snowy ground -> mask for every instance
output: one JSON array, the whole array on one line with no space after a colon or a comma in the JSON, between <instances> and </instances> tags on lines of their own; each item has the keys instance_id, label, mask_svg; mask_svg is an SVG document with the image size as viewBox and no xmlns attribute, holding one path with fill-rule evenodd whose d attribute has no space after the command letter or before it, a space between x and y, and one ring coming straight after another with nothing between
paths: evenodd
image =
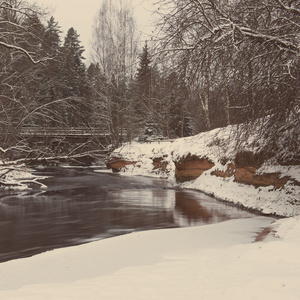
<instances>
[{"instance_id":1,"label":"snowy ground","mask_svg":"<svg viewBox=\"0 0 300 300\"><path fill-rule=\"evenodd\" d=\"M252 147L254 139L258 145L264 142L256 140L255 136L251 137L237 150L233 137L236 133L236 126L229 126L225 128L212 130L195 136L168 141L145 143L140 143L134 142L126 144L112 153L113 157L121 157L126 160L131 161L137 161L137 164L125 167L120 174L129 175L158 176L167 177L169 181L175 184L175 168L174 161L189 154L207 158L215 164L213 168L205 172L196 180L185 183L181 185L183 188L199 190L209 194L217 198L242 205L248 208L254 209L266 214L275 214L286 217L300 215L300 186L293 184L292 180L300 181L300 165L283 166L276 163L274 159L265 162L257 172L258 174L267 173L279 173L281 177L289 176L291 180L282 188L276 189L272 186L256 188L250 185L241 184L234 181L233 177L224 179L210 174L214 170L226 170L228 164L233 161L238 150L250 151L257 151ZM167 172L153 171L153 158L163 158L168 164L168 168ZM228 161L226 165L222 165L221 162L225 157ZM285 156L292 156L286 152Z\"/></svg>"},{"instance_id":2,"label":"snowy ground","mask_svg":"<svg viewBox=\"0 0 300 300\"><path fill-rule=\"evenodd\" d=\"M296 218L281 220L271 225L274 219L265 217L258 217L251 219L233 220L211 225L187 228L159 230L135 233L75 247L60 249L28 258L0 264L0 299L10 300L77 299L156 299L210 299L283 299L287 300L300 298L300 220ZM269 238L262 242L254 242L256 233L269 226L275 229L277 238Z\"/></svg>"}]
</instances>

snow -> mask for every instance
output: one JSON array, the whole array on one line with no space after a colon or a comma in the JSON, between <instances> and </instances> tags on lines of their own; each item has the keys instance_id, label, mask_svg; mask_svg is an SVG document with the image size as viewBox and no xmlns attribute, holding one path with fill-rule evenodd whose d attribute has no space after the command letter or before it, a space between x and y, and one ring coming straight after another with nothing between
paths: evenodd
<instances>
[{"instance_id":1,"label":"snow","mask_svg":"<svg viewBox=\"0 0 300 300\"><path fill-rule=\"evenodd\" d=\"M46 177L42 176L37 176L32 174L30 169L27 168L25 164L14 165L10 165L6 166L3 162L1 163L0 164L0 186L2 186L6 189L21 190L21 191L30 189L29 185L37 185L41 188L45 188L47 187L38 180L43 179Z\"/></svg>"},{"instance_id":2,"label":"snow","mask_svg":"<svg viewBox=\"0 0 300 300\"><path fill-rule=\"evenodd\" d=\"M265 163L257 172L257 174L270 173L280 173L285 175L283 176L289 176L294 179L295 179L300 182L300 166L286 166L276 165L272 165Z\"/></svg>"},{"instance_id":3,"label":"snow","mask_svg":"<svg viewBox=\"0 0 300 300\"><path fill-rule=\"evenodd\" d=\"M299 299L300 295L299 281L300 277L300 218L292 218L274 221L272 217L256 217L246 219L232 220L217 224L195 227L138 232L70 248L59 249L29 258L12 261L0 264L0 298L8 300L17 299L27 300L60 299L131 299L232 299ZM263 241L254 242L257 233L266 227L270 227L276 230L276 237L270 236Z\"/></svg>"},{"instance_id":4,"label":"snow","mask_svg":"<svg viewBox=\"0 0 300 300\"><path fill-rule=\"evenodd\" d=\"M134 165L127 166L121 170L121 174L130 176L135 175L165 177L176 186L181 186L182 188L199 190L222 200L238 204L248 208L256 210L266 214L274 214L287 217L295 216L300 214L300 186L294 184L293 180L300 182L300 165L295 165L285 166L274 163L274 158L267 161L256 171L256 174L278 173L281 177L289 177L290 180L286 183L284 187L276 189L272 186L255 188L254 186L238 183L234 181L234 177L226 178L222 178L212 175L211 172L215 170L226 171L228 164L234 161L237 151L258 151L256 144L262 145L263 141L259 140L255 135L251 136L241 144L237 149L234 137L237 133L236 126L229 126L225 128L216 129L209 132L201 133L195 136L169 141L164 141L148 143L144 143L132 142L124 145L112 153L112 157L121 157L126 160L138 162ZM174 162L180 158L185 157L189 154L207 158L215 164L213 168L205 172L194 181L190 181L180 185L175 182L175 166ZM165 172L160 170L153 170L152 158L163 158L168 164L168 168ZM223 165L220 163L226 158L227 164Z\"/></svg>"},{"instance_id":5,"label":"snow","mask_svg":"<svg viewBox=\"0 0 300 300\"><path fill-rule=\"evenodd\" d=\"M210 176L209 172L205 172L201 177L192 182L183 184L182 187L193 189L201 190L223 200L241 205L245 207L257 210L265 214L275 214L283 216L294 216L299 214L300 210L299 204L294 204L295 190L291 190L291 193L282 192L282 190L277 190L270 186L266 187L255 188L254 186L240 184L234 181L233 177L225 179L214 176ZM296 188L293 186L286 186L286 190ZM299 188L297 192L299 196Z\"/></svg>"},{"instance_id":6,"label":"snow","mask_svg":"<svg viewBox=\"0 0 300 300\"><path fill-rule=\"evenodd\" d=\"M265 216L232 220L210 225L182 228L137 232L73 247L58 249L24 259L15 260L0 264L0 299L12 300L77 299L129 299L153 299L157 300L164 299L204 299L213 300L258 299L287 300L300 299L300 239L299 188L288 182L284 188L276 190L271 187L257 188L236 183L232 178L222 179L204 172L198 179L181 185L185 188L200 190L224 200L236 203L268 213L289 216L289 218L277 219ZM225 157L231 159L235 156L234 147L220 147L233 131L231 127L223 131L219 130L173 141L142 144L136 143L127 144L113 153L129 160L138 161L137 165L131 165L125 168L122 174L129 176L136 175L166 177L175 185L173 160L177 157L193 154L206 156L214 162L219 169L223 167L220 163L220 158ZM269 163L262 166L259 172L279 172L283 176L289 176L299 181L299 167L274 165ZM162 157L170 163L167 172L152 171L152 159L156 157ZM269 232L267 236L262 235L265 231Z\"/></svg>"}]
</instances>

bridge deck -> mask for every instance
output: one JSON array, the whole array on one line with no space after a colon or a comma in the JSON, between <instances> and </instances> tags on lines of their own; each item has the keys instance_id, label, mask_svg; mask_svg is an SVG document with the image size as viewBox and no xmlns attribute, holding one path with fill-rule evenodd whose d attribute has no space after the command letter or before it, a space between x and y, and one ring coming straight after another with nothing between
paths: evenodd
<instances>
[{"instance_id":1,"label":"bridge deck","mask_svg":"<svg viewBox=\"0 0 300 300\"><path fill-rule=\"evenodd\" d=\"M108 131L104 131L103 129L95 128L67 128L47 127L23 127L19 133L21 136L26 137L57 137L61 136L68 137L81 137L85 136L86 137L99 136L103 137L105 136L109 136L109 135Z\"/></svg>"}]
</instances>

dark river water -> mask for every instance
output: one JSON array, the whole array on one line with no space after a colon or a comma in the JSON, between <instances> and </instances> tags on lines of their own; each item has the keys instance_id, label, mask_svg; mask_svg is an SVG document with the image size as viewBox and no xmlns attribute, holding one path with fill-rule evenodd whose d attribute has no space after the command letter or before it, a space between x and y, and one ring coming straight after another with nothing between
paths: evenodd
<instances>
[{"instance_id":1,"label":"dark river water","mask_svg":"<svg viewBox=\"0 0 300 300\"><path fill-rule=\"evenodd\" d=\"M42 181L49 187L43 190L36 188L28 192L2 192L0 199L0 262L32 255L57 248L80 244L128 233L135 231L209 224L235 218L253 217L254 214L237 207L216 200L202 193L171 188L165 180L141 177L129 177L110 173L100 172L90 169L61 169L39 171L37 174L53 176Z\"/></svg>"}]
</instances>

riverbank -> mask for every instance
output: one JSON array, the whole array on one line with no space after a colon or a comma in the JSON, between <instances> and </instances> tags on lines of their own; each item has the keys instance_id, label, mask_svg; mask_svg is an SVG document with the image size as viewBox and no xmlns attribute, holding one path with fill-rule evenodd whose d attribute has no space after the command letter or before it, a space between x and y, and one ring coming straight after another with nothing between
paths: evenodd
<instances>
[{"instance_id":1,"label":"riverbank","mask_svg":"<svg viewBox=\"0 0 300 300\"><path fill-rule=\"evenodd\" d=\"M124 174L150 176L160 176L168 178L174 185L189 189L199 190L220 199L240 205L263 213L287 217L295 216L300 214L300 166L295 162L288 164L279 163L279 157L295 157L293 153L283 150L278 151L278 155L269 157L261 151L264 145L262 141L255 135L240 143L238 148L236 143L237 129L236 125L199 134L195 136L168 141L163 141L144 143L133 142L124 145L113 152L107 160L107 166L113 170Z\"/></svg>"},{"instance_id":2,"label":"riverbank","mask_svg":"<svg viewBox=\"0 0 300 300\"><path fill-rule=\"evenodd\" d=\"M17 191L23 191L28 190L35 186L41 189L45 189L47 187L40 181L46 178L43 176L37 176L32 174L32 170L22 163L18 164L0 161L0 190L5 192L10 190Z\"/></svg>"},{"instance_id":3,"label":"riverbank","mask_svg":"<svg viewBox=\"0 0 300 300\"><path fill-rule=\"evenodd\" d=\"M299 282L300 278L300 224L299 219L294 218L279 220L273 223L274 219L266 216L245 219L233 220L211 225L176 229L157 230L134 233L70 248L59 249L32 257L0 264L0 297L7 300L82 299L148 300L183 299L191 300L198 299L220 300L255 299L280 299L295 300L300 298ZM277 235L270 235L262 241L255 242L259 232L267 226Z\"/></svg>"},{"instance_id":4,"label":"riverbank","mask_svg":"<svg viewBox=\"0 0 300 300\"><path fill-rule=\"evenodd\" d=\"M83 299L138 300L145 299L149 300L182 299L192 300L197 299L221 300L256 299L280 299L295 300L300 298L299 282L300 278L300 217L295 217L278 220L270 217L254 217L227 221L211 225L171 229L141 231L93 242L79 246L57 249L27 258L0 263L0 298L8 300L26 300Z\"/></svg>"}]
</instances>

